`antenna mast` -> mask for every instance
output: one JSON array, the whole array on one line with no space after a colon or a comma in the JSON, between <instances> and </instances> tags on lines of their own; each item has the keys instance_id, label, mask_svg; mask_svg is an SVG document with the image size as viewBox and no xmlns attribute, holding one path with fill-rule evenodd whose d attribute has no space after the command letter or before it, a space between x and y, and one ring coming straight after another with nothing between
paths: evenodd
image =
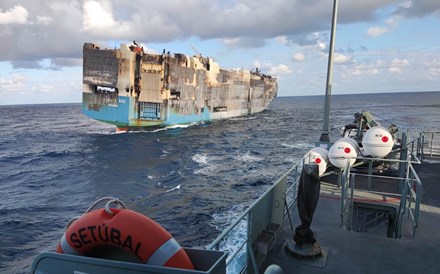
<instances>
[{"instance_id":1,"label":"antenna mast","mask_svg":"<svg viewBox=\"0 0 440 274\"><path fill-rule=\"evenodd\" d=\"M324 115L323 126L321 136L319 141L322 143L330 143L329 132L329 120L331 95L332 81L333 59L334 47L335 35L337 18L337 14L338 0L334 0L333 10L332 23L330 42L329 52L328 65L327 74L326 89L325 98L324 111Z\"/></svg>"}]
</instances>

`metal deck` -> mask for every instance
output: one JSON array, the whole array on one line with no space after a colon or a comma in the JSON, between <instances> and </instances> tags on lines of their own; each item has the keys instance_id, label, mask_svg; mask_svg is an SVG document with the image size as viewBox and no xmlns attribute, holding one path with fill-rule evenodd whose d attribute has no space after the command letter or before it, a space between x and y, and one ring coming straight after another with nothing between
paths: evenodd
<instances>
[{"instance_id":1,"label":"metal deck","mask_svg":"<svg viewBox=\"0 0 440 274\"><path fill-rule=\"evenodd\" d=\"M288 254L283 250L285 241L294 238L289 224L285 225L281 236L267 255L265 260L259 268L263 270L272 264L278 264L286 273L438 273L440 256L440 188L440 158L428 158L416 168L419 176L423 182L422 195L422 201L416 237L412 237L412 230L404 223L401 239L386 238L386 225L380 225L368 232L353 232L341 228L340 215L340 189L332 184L322 183L321 195L311 228L315 232L318 242L326 252L326 256L318 256L314 258L301 258ZM387 197L392 203L393 195L384 193L378 194L356 191L355 199L366 199L379 202ZM300 219L295 211L293 217L295 226Z\"/></svg>"},{"instance_id":2,"label":"metal deck","mask_svg":"<svg viewBox=\"0 0 440 274\"><path fill-rule=\"evenodd\" d=\"M280 266L285 274L292 273L438 273L437 264L440 259L440 187L440 156L432 154L432 142L423 135L410 142L406 142L406 136L402 136L404 143L394 156L388 159L366 158L358 158L359 164L343 171L331 170L321 178L321 186L320 197L311 227L324 254L312 258L298 257L286 251L286 245L293 240L294 228L301 224L296 205L298 183L305 158L296 164L283 175L215 240L209 245L208 249L228 251L227 273L264 273L269 266L274 264ZM241 236L234 250L226 250L228 239L237 240L237 230L246 229L246 236ZM382 161L390 168L372 170L373 162Z\"/></svg>"}]
</instances>

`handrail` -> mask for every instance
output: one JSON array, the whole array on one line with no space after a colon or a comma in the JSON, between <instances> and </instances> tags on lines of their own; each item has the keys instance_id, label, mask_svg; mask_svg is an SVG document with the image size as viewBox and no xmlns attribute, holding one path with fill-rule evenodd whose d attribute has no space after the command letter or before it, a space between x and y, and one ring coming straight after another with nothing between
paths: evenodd
<instances>
[{"instance_id":1,"label":"handrail","mask_svg":"<svg viewBox=\"0 0 440 274\"><path fill-rule=\"evenodd\" d=\"M428 152L431 157L435 155L437 156L440 155L440 131L423 131L419 134L424 136L423 143L428 150ZM421 151L424 152L424 150Z\"/></svg>"},{"instance_id":2,"label":"handrail","mask_svg":"<svg viewBox=\"0 0 440 274\"><path fill-rule=\"evenodd\" d=\"M237 226L245 220L247 220L247 232L246 237L243 241L233 253L228 256L226 264L228 266L235 260L237 260L243 249L249 253L246 257L251 259L254 269L256 264L254 255L252 249L252 237L256 236L251 234L251 222L253 209L257 208L261 204L268 198L268 195L272 195L276 188L287 182L290 175L293 175L293 180L289 181L292 184L289 186L285 186L283 191L285 198L283 207L283 221L286 215L286 211L290 210L294 206L294 202L296 199L296 191L298 182L305 156L295 164L286 172L269 188L255 201L218 236L212 243L207 246L207 249L214 250L220 250L220 245ZM292 202L287 200L289 193L291 193ZM241 271L248 268L246 263ZM258 268L253 271L258 274Z\"/></svg>"},{"instance_id":3,"label":"handrail","mask_svg":"<svg viewBox=\"0 0 440 274\"><path fill-rule=\"evenodd\" d=\"M411 219L414 237L418 226L418 221L421 199L421 191L422 183L415 170L413 164L421 164L424 157L423 153L425 141L425 135L420 133L420 136L406 144L402 149L406 149L408 153L405 153L406 158L400 159L367 158L357 157L356 160L361 163L376 161L374 160L391 163L398 163L404 166L404 171L400 176L394 177L375 175L371 174L371 169L368 174L364 174L351 172L348 166L338 175L338 185L341 186L341 225L350 231L351 227L351 217L352 211L350 207L352 203L354 186L356 175L368 177L368 191L371 191L371 178L386 178L401 181L402 185L400 197L401 197L394 234L394 238L400 238L403 224L403 217L408 211L408 219Z\"/></svg>"},{"instance_id":4,"label":"handrail","mask_svg":"<svg viewBox=\"0 0 440 274\"><path fill-rule=\"evenodd\" d=\"M297 164L289 169L282 177L278 179L276 183L275 183L261 196L250 206L230 225L210 244L207 248L210 249L214 249L220 242L233 228L237 226L238 223L246 217L255 205L259 203L265 196L269 194L272 189L276 187L276 185L286 177L294 170L297 168L295 167L301 163L297 163Z\"/></svg>"},{"instance_id":5,"label":"handrail","mask_svg":"<svg viewBox=\"0 0 440 274\"><path fill-rule=\"evenodd\" d=\"M410 216L413 222L413 236L415 236L415 232L418 225L419 210L420 208L421 193L422 183L415 170L411 163L410 165L409 163L409 175L410 175L406 182L406 186L409 191L407 196L408 204L407 208L409 213L409 218ZM412 210L411 203L413 200L413 198L415 203L414 208L414 213ZM415 192L414 189L414 183L416 187Z\"/></svg>"}]
</instances>

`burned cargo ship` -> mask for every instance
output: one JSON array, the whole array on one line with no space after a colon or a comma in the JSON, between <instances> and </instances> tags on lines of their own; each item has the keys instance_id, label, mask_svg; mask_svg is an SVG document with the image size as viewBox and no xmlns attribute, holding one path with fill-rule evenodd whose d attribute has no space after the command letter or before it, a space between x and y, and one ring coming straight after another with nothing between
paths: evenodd
<instances>
[{"instance_id":1,"label":"burned cargo ship","mask_svg":"<svg viewBox=\"0 0 440 274\"><path fill-rule=\"evenodd\" d=\"M130 45L122 44L119 49L101 49L98 44L85 43L83 49L83 111L85 115L99 121L115 125L121 129L132 129L151 126L163 126L213 120L247 115L263 111L277 95L277 83L276 78L263 74L258 71L236 70L224 70L211 58L199 55L191 56L176 53L172 54L168 53L156 54L146 53L136 42Z\"/></svg>"}]
</instances>

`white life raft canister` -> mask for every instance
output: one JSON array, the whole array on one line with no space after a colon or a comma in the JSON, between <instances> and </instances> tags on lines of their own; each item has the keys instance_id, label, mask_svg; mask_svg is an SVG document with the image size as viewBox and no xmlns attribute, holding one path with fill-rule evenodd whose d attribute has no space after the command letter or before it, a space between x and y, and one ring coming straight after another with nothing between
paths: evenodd
<instances>
[{"instance_id":1,"label":"white life raft canister","mask_svg":"<svg viewBox=\"0 0 440 274\"><path fill-rule=\"evenodd\" d=\"M312 149L306 154L304 161L304 164L313 163L317 164L319 169L319 176L323 175L327 168L328 160L328 153L327 149L320 147L316 147Z\"/></svg>"},{"instance_id":2,"label":"white life raft canister","mask_svg":"<svg viewBox=\"0 0 440 274\"><path fill-rule=\"evenodd\" d=\"M384 157L389 154L392 149L394 143L392 135L384 127L376 126L369 129L364 135L362 140L362 144L366 154L375 157Z\"/></svg>"},{"instance_id":3,"label":"white life raft canister","mask_svg":"<svg viewBox=\"0 0 440 274\"><path fill-rule=\"evenodd\" d=\"M349 166L353 165L355 162L359 152L359 147L357 143L354 139L348 137L344 137L336 141L331 147L328 154L329 159L332 164L336 167L342 169L346 167L349 162Z\"/></svg>"}]
</instances>

